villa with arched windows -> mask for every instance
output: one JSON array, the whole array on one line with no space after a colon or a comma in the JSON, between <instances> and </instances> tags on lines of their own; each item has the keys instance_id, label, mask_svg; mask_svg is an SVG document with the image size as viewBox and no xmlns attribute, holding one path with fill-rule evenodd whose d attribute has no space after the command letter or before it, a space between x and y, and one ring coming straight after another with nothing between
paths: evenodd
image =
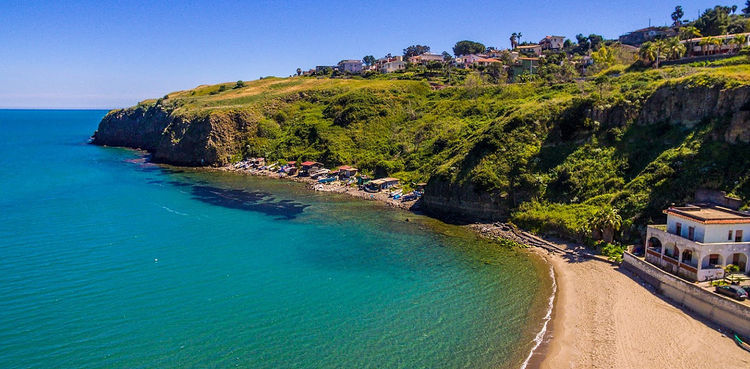
<instances>
[{"instance_id":1,"label":"villa with arched windows","mask_svg":"<svg viewBox=\"0 0 750 369\"><path fill-rule=\"evenodd\" d=\"M667 271L693 281L703 281L721 278L724 276L724 268L730 264L737 265L742 273L750 274L750 264L747 260L750 256L750 213L739 211L726 207L708 203L677 207L673 206L663 211L667 216L667 225L651 225L647 227L645 259Z\"/></svg>"}]
</instances>

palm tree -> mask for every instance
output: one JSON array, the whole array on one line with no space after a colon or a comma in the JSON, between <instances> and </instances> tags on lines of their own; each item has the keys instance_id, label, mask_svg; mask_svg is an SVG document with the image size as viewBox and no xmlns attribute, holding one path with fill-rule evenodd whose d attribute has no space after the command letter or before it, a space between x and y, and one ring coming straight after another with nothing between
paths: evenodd
<instances>
[{"instance_id":1,"label":"palm tree","mask_svg":"<svg viewBox=\"0 0 750 369\"><path fill-rule=\"evenodd\" d=\"M639 54L645 61L654 63L654 67L658 68L661 59L666 49L666 44L664 40L658 40L650 42L646 42L640 47Z\"/></svg>"},{"instance_id":2,"label":"palm tree","mask_svg":"<svg viewBox=\"0 0 750 369\"><path fill-rule=\"evenodd\" d=\"M701 46L701 52L703 55L707 55L708 49L707 49L710 44L712 43L711 39L713 38L711 37L707 37L701 39L698 44Z\"/></svg>"},{"instance_id":3,"label":"palm tree","mask_svg":"<svg viewBox=\"0 0 750 369\"><path fill-rule=\"evenodd\" d=\"M513 32L510 38L511 46L512 51L513 50L515 50L518 44L518 33L514 32L514 34Z\"/></svg>"},{"instance_id":4,"label":"palm tree","mask_svg":"<svg viewBox=\"0 0 750 369\"><path fill-rule=\"evenodd\" d=\"M673 60L681 58L686 52L686 48L684 44L680 42L680 40L676 37L665 40L665 49L667 57Z\"/></svg>"},{"instance_id":5,"label":"palm tree","mask_svg":"<svg viewBox=\"0 0 750 369\"><path fill-rule=\"evenodd\" d=\"M737 46L736 52L737 51L739 51L742 47L744 45L747 43L747 35L739 34L732 39L732 40Z\"/></svg>"},{"instance_id":6,"label":"palm tree","mask_svg":"<svg viewBox=\"0 0 750 369\"><path fill-rule=\"evenodd\" d=\"M657 59L656 50L654 46L653 42L647 41L640 46L639 52L639 56L645 61L649 63L653 62Z\"/></svg>"},{"instance_id":7,"label":"palm tree","mask_svg":"<svg viewBox=\"0 0 750 369\"><path fill-rule=\"evenodd\" d=\"M615 232L619 230L622 225L622 218L619 214L618 210L612 207L608 207L598 212L594 217L592 223L592 227L601 232L603 240L608 243L612 243Z\"/></svg>"},{"instance_id":8,"label":"palm tree","mask_svg":"<svg viewBox=\"0 0 750 369\"><path fill-rule=\"evenodd\" d=\"M721 46L723 43L722 39L712 37L711 39L710 37L710 44L715 46L714 51L715 54L720 52L721 50Z\"/></svg>"},{"instance_id":9,"label":"palm tree","mask_svg":"<svg viewBox=\"0 0 750 369\"><path fill-rule=\"evenodd\" d=\"M694 51L694 41L691 39L702 37L702 35L698 29L694 26L688 26L680 28L680 32L679 36L681 40L691 40L688 43L690 47L689 51L689 55L693 55Z\"/></svg>"}]
</instances>

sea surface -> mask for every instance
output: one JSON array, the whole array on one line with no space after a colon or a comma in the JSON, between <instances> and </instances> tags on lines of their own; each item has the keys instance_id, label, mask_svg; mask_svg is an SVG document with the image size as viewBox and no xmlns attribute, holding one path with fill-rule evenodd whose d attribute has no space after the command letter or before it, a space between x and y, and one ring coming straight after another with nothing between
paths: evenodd
<instances>
[{"instance_id":1,"label":"sea surface","mask_svg":"<svg viewBox=\"0 0 750 369\"><path fill-rule=\"evenodd\" d=\"M0 368L517 368L523 365L543 324L552 284L548 266L526 252L502 248L478 239L460 227L340 195L313 193L297 183L232 174L152 165L137 151L93 146L86 143L106 111L0 110Z\"/></svg>"}]
</instances>

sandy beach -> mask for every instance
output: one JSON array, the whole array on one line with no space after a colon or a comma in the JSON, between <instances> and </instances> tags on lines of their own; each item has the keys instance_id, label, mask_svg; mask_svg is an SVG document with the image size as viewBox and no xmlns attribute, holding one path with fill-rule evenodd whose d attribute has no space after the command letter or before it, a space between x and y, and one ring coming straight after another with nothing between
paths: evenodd
<instances>
[{"instance_id":1,"label":"sandy beach","mask_svg":"<svg viewBox=\"0 0 750 369\"><path fill-rule=\"evenodd\" d=\"M546 345L539 367L546 369L569 368L630 368L634 369L653 368L750 368L750 354L740 348L720 330L692 316L659 297L649 286L630 273L610 263L596 259L575 257L575 253L545 253L545 257L554 267L558 287L551 329L545 340Z\"/></svg>"}]
</instances>

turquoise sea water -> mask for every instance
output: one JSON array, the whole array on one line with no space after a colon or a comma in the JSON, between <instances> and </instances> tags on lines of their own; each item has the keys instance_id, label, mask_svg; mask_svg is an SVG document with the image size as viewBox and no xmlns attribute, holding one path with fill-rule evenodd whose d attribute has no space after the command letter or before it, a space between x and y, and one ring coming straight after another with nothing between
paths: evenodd
<instances>
[{"instance_id":1,"label":"turquoise sea water","mask_svg":"<svg viewBox=\"0 0 750 369\"><path fill-rule=\"evenodd\" d=\"M545 315L550 285L547 266L523 252L496 248L455 226L345 197L312 193L295 183L223 173L160 167L143 162L141 153L123 149L97 147L85 143L105 111L0 111L0 368L154 368L161 367L334 368L518 368L527 356Z\"/></svg>"}]
</instances>

